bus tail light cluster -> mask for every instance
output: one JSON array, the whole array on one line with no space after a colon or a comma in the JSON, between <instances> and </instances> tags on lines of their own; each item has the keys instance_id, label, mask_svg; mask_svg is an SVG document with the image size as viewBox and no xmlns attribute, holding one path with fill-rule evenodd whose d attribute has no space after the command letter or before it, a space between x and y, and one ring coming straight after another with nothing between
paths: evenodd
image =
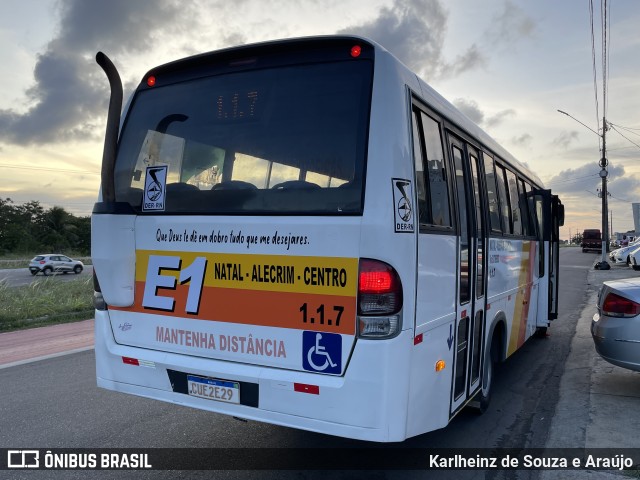
<instances>
[{"instance_id":1,"label":"bus tail light cluster","mask_svg":"<svg viewBox=\"0 0 640 480\"><path fill-rule=\"evenodd\" d=\"M370 259L361 259L359 265L358 304L358 332L360 337L367 338L387 338L393 336L400 330L400 317L398 313L402 307L402 285L398 274L394 268L384 262Z\"/></svg>"},{"instance_id":2,"label":"bus tail light cluster","mask_svg":"<svg viewBox=\"0 0 640 480\"><path fill-rule=\"evenodd\" d=\"M602 305L602 313L608 316L617 317L633 317L640 314L640 304L628 299L613 293L609 293L606 297Z\"/></svg>"}]
</instances>

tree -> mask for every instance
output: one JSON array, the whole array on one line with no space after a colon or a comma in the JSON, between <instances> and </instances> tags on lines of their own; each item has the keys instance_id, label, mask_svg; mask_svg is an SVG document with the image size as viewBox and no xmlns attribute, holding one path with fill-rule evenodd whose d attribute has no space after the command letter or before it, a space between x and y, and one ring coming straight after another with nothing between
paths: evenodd
<instances>
[{"instance_id":1,"label":"tree","mask_svg":"<svg viewBox=\"0 0 640 480\"><path fill-rule=\"evenodd\" d=\"M48 251L64 253L65 250L71 250L83 254L88 254L90 250L90 217L76 217L69 213L61 207L55 206L46 211L38 201L31 201L21 205L17 205L9 198L4 199L0 198L0 254L13 253L21 253L30 254Z\"/></svg>"}]
</instances>

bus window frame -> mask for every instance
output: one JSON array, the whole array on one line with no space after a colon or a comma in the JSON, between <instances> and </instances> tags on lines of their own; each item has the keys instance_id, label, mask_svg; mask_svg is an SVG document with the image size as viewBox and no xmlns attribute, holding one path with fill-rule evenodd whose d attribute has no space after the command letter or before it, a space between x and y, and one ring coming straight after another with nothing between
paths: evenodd
<instances>
[{"instance_id":1,"label":"bus window frame","mask_svg":"<svg viewBox=\"0 0 640 480\"><path fill-rule=\"evenodd\" d=\"M496 181L500 215L502 228L502 236L514 237L512 223L509 193L506 176L506 167L504 162L496 160L495 158L494 163L496 175Z\"/></svg>"},{"instance_id":2,"label":"bus window frame","mask_svg":"<svg viewBox=\"0 0 640 480\"><path fill-rule=\"evenodd\" d=\"M450 127L447 121L427 106L416 93L410 90L410 97L408 117L410 123L408 127L411 141L411 156L415 154L413 123L415 117L418 122L417 128L419 137L421 158L424 178L426 200L424 205L428 209L426 218L433 222L429 179L427 170L424 161L426 157L426 145L423 128L421 114L431 118L439 126L439 137L443 155L443 164L445 168L448 196L449 218L450 226L443 226L430 223L423 223L419 221L419 233L423 234L427 233L432 234L457 235L459 231L455 216L454 197L454 187L452 179L452 168L444 131ZM417 174L415 167L417 159L413 158L414 175ZM415 198L415 204L418 205L417 188ZM416 218L420 219L419 211Z\"/></svg>"}]
</instances>

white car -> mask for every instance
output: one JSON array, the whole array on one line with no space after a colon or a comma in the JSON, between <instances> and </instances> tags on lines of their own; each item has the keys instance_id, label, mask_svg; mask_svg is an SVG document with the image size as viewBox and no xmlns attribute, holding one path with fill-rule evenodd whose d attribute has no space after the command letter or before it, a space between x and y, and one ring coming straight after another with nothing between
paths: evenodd
<instances>
[{"instance_id":1,"label":"white car","mask_svg":"<svg viewBox=\"0 0 640 480\"><path fill-rule=\"evenodd\" d=\"M633 268L635 270L640 270L640 245L639 245L635 247L635 249L630 253L629 258L630 256L629 266Z\"/></svg>"},{"instance_id":2,"label":"white car","mask_svg":"<svg viewBox=\"0 0 640 480\"><path fill-rule=\"evenodd\" d=\"M29 264L29 269L32 275L42 272L46 276L52 274L55 272L63 272L61 273L73 272L76 274L80 274L83 270L84 266L82 262L78 260L74 260L64 255L58 254L45 254L34 257Z\"/></svg>"},{"instance_id":3,"label":"white car","mask_svg":"<svg viewBox=\"0 0 640 480\"><path fill-rule=\"evenodd\" d=\"M631 253L640 247L640 239L639 239L625 247L620 248L610 252L610 259L613 263L620 264L624 264L631 265Z\"/></svg>"}]
</instances>

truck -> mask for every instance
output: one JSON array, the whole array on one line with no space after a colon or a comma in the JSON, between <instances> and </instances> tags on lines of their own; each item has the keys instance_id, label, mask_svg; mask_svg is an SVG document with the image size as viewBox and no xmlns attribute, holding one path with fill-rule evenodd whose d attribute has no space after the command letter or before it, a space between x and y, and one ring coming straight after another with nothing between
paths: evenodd
<instances>
[{"instance_id":1,"label":"truck","mask_svg":"<svg viewBox=\"0 0 640 480\"><path fill-rule=\"evenodd\" d=\"M583 232L581 247L582 247L582 252L594 251L601 252L602 250L602 240L601 231L598 229L585 229Z\"/></svg>"}]
</instances>

